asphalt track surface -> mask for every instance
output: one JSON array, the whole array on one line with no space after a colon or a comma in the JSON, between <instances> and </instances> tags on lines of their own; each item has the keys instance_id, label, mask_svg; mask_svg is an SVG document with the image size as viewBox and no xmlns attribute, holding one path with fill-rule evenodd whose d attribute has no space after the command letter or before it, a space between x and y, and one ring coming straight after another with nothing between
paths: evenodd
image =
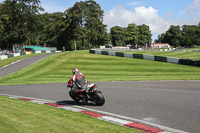
<instances>
[{"instance_id":1,"label":"asphalt track surface","mask_svg":"<svg viewBox=\"0 0 200 133\"><path fill-rule=\"evenodd\" d=\"M54 54L56 53L50 53L48 54L44 54L33 56L29 58L26 58L17 63L14 64L7 67L3 68L0 69L0 77L13 73L22 69L28 66L33 64L38 61L45 58L46 57L50 55Z\"/></svg>"},{"instance_id":2,"label":"asphalt track surface","mask_svg":"<svg viewBox=\"0 0 200 133\"><path fill-rule=\"evenodd\" d=\"M0 93L7 94L23 96L32 97L56 101L61 101L70 104L93 109L107 112L134 118L145 121L172 128L193 133L200 133L200 80L194 81L134 81L112 82L96 82L106 99L106 103L102 106L96 106L92 103L86 104L88 103L77 104L69 97L68 92L66 88L66 84L61 83L55 84L40 84L30 85L0 86ZM6 69L1 69L1 71Z\"/></svg>"}]
</instances>

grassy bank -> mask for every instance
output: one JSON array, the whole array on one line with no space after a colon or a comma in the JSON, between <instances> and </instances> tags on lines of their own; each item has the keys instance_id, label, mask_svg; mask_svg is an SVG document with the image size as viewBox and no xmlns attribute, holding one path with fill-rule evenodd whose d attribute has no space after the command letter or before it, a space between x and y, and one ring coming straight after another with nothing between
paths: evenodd
<instances>
[{"instance_id":1,"label":"grassy bank","mask_svg":"<svg viewBox=\"0 0 200 133\"><path fill-rule=\"evenodd\" d=\"M67 82L72 74L72 69L77 66L81 72L85 74L87 80L92 82L95 81L127 81L136 80L134 81L143 80L200 80L200 68L198 67L180 65L168 63L137 59L110 56L102 55L91 54L87 51L75 51L71 52L65 52L52 55L37 63L27 68L13 74L0 78L0 85L13 84L25 84L48 83L62 83Z\"/></svg>"},{"instance_id":2,"label":"grassy bank","mask_svg":"<svg viewBox=\"0 0 200 133\"><path fill-rule=\"evenodd\" d=\"M79 113L68 111L63 109L59 109L53 108L47 105L43 105L32 103L27 102L13 99L9 99L8 97L4 96L0 96L0 132L3 133L65 133L63 132L73 133L119 133L117 132L124 133L128 133L126 132L134 133L138 133L140 132L129 128L128 128L120 126L107 122Z\"/></svg>"},{"instance_id":3,"label":"grassy bank","mask_svg":"<svg viewBox=\"0 0 200 133\"><path fill-rule=\"evenodd\" d=\"M141 54L154 55L158 56L171 57L183 59L189 59L196 60L200 60L200 52L168 52L152 51L124 51L122 52L132 53Z\"/></svg>"}]
</instances>

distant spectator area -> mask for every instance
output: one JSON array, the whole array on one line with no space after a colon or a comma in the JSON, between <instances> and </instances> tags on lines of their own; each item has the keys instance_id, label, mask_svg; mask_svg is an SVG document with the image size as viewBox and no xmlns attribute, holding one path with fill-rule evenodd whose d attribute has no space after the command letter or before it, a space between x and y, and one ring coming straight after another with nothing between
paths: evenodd
<instances>
[{"instance_id":1,"label":"distant spectator area","mask_svg":"<svg viewBox=\"0 0 200 133\"><path fill-rule=\"evenodd\" d=\"M153 44L149 44L151 48L170 48L170 45L167 43L157 43Z\"/></svg>"}]
</instances>

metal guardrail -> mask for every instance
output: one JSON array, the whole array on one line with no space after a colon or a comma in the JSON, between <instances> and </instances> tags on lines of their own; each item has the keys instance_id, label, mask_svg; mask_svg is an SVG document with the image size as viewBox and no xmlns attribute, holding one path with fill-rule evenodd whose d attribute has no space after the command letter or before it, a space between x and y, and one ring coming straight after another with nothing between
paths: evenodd
<instances>
[{"instance_id":1,"label":"metal guardrail","mask_svg":"<svg viewBox=\"0 0 200 133\"><path fill-rule=\"evenodd\" d=\"M183 59L169 57L157 56L153 55L137 54L117 52L103 51L91 49L89 52L89 53L96 54L106 55L115 56L122 57L133 58L142 59L156 61L171 63L175 64L179 64L193 66L200 67L200 60Z\"/></svg>"}]
</instances>

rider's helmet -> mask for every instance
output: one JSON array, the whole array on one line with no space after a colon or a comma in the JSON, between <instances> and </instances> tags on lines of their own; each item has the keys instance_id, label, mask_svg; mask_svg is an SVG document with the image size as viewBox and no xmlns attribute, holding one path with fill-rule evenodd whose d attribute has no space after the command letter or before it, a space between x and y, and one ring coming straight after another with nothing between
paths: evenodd
<instances>
[{"instance_id":1,"label":"rider's helmet","mask_svg":"<svg viewBox=\"0 0 200 133\"><path fill-rule=\"evenodd\" d=\"M72 71L72 72L74 76L75 72L79 72L79 69L78 68L74 68Z\"/></svg>"}]
</instances>

